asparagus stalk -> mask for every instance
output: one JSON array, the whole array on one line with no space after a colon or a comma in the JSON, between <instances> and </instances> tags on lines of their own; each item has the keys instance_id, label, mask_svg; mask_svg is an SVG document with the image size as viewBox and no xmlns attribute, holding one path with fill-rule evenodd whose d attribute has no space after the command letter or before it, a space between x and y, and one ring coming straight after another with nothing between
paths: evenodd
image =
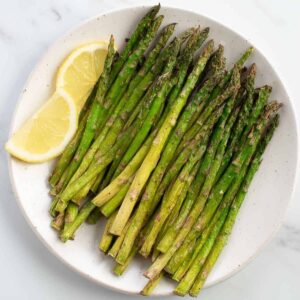
<instances>
[{"instance_id":1,"label":"asparagus stalk","mask_svg":"<svg viewBox=\"0 0 300 300\"><path fill-rule=\"evenodd\" d=\"M111 84L115 79L116 77L119 73L124 64L128 59L132 51L136 46L136 45L141 38L144 33L148 28L153 21L160 8L160 5L155 5L157 6L152 7L148 13L141 19L136 28L131 35L131 36L125 47L121 53L116 63L115 63L111 73L111 79L110 77Z\"/></svg>"},{"instance_id":2,"label":"asparagus stalk","mask_svg":"<svg viewBox=\"0 0 300 300\"><path fill-rule=\"evenodd\" d=\"M197 278L189 292L191 296L197 296L204 284L208 275L213 267L222 250L225 246L231 233L233 227L239 210L244 200L252 180L255 174L258 169L261 162L261 157L275 130L278 125L279 119L278 115L276 115L271 122L271 124L265 136L262 140L248 170L245 178L236 198L231 206L229 213L218 237L209 255L200 271L197 275Z\"/></svg>"},{"instance_id":3,"label":"asparagus stalk","mask_svg":"<svg viewBox=\"0 0 300 300\"><path fill-rule=\"evenodd\" d=\"M107 167L108 170L103 171L98 175L91 188L90 189L93 194L97 194L104 179L106 178L107 172L110 168L110 167L112 164Z\"/></svg>"},{"instance_id":4,"label":"asparagus stalk","mask_svg":"<svg viewBox=\"0 0 300 300\"><path fill-rule=\"evenodd\" d=\"M169 214L173 209L176 204L176 202L182 193L185 187L191 179L189 175L190 173L193 174L192 170L195 165L201 158L204 152L200 146L191 156L188 161L183 168L178 177L170 189L170 190L165 196L162 201L162 205L160 209L154 217L154 223L141 248L140 252L145 258L149 255L156 240L157 236Z\"/></svg>"},{"instance_id":5,"label":"asparagus stalk","mask_svg":"<svg viewBox=\"0 0 300 300\"><path fill-rule=\"evenodd\" d=\"M210 194L207 204L201 215L202 217L199 225L196 229L200 231L202 225L207 224L219 203L222 198L222 195L225 193L240 170L244 162L248 160L252 155L267 124L269 120L279 108L278 103L274 103L267 106L259 122L253 129L248 136L244 146L238 153L221 178L217 183ZM145 276L150 279L155 277L166 265L185 239L189 232L191 230L203 208L203 203L202 199L204 196L201 192L200 198L195 204L184 225L181 229L173 244L166 253L159 256L149 269L145 272Z\"/></svg>"},{"instance_id":6,"label":"asparagus stalk","mask_svg":"<svg viewBox=\"0 0 300 300\"><path fill-rule=\"evenodd\" d=\"M116 171L117 176L121 171L130 161L146 138L149 132L154 125L156 119L160 116L162 111L164 107L165 102L170 91L172 87L176 84L177 78L173 77L169 82L170 73L166 73L165 76L160 77L157 83L157 87L159 90L154 100L144 121L142 126L130 145L120 162L119 166Z\"/></svg>"},{"instance_id":7,"label":"asparagus stalk","mask_svg":"<svg viewBox=\"0 0 300 300\"><path fill-rule=\"evenodd\" d=\"M269 120L280 107L276 101L267 105L264 112L262 116L263 119L255 126L253 132L251 131L248 136L246 141L242 149L237 154L234 158L232 162L227 169L226 172L228 174L236 173L236 169L240 167L240 161L247 161L251 155L255 150L256 144L257 146L257 141L250 145L252 135L255 136L254 138L258 139L260 134L261 135ZM213 214L218 205L221 197L216 195L218 188L210 196L209 200L201 216L197 222L196 227L195 225L196 230L201 231L205 226L210 218ZM219 180L217 187L222 188L222 185L233 179L226 177Z\"/></svg>"},{"instance_id":8,"label":"asparagus stalk","mask_svg":"<svg viewBox=\"0 0 300 300\"><path fill-rule=\"evenodd\" d=\"M201 160L200 159L194 167L190 175L188 177L187 183L184 187L177 200L175 205L159 233L156 240L154 248L152 252L152 258L153 262L154 253L157 249L157 246L161 241L164 236L170 227L171 229L179 216L179 213L187 194L189 188L192 182L193 181L198 169L201 162ZM159 250L158 252L157 254L159 254Z\"/></svg>"},{"instance_id":9,"label":"asparagus stalk","mask_svg":"<svg viewBox=\"0 0 300 300\"><path fill-rule=\"evenodd\" d=\"M145 101L143 100L138 103L143 104L141 110L139 111L139 115L129 127L124 126L123 131L131 133L130 134L120 147L117 152L114 160L102 184L101 190L105 188L111 180L116 178L124 168L124 164L121 169L120 163L124 155L134 138L137 134L143 124L143 121L148 113L148 109L153 100L156 95L151 91L154 87L153 85L147 92L144 97ZM157 115L154 121L154 126L156 126L158 121L161 122L160 114ZM174 41L170 44L174 45Z\"/></svg>"},{"instance_id":10,"label":"asparagus stalk","mask_svg":"<svg viewBox=\"0 0 300 300\"><path fill-rule=\"evenodd\" d=\"M77 216L72 223L70 223L68 227L63 229L63 230L60 235L60 237L61 241L65 242L68 240L73 238L75 232L79 227L86 219L90 214L94 208L94 205L89 201L86 203L85 203L79 211L78 215Z\"/></svg>"},{"instance_id":11,"label":"asparagus stalk","mask_svg":"<svg viewBox=\"0 0 300 300\"><path fill-rule=\"evenodd\" d=\"M76 218L78 214L79 208L75 203L69 203L66 210L64 220L64 230L68 230L68 228L70 225Z\"/></svg>"},{"instance_id":12,"label":"asparagus stalk","mask_svg":"<svg viewBox=\"0 0 300 300\"><path fill-rule=\"evenodd\" d=\"M128 227L130 222L125 226L125 227L121 235L117 237L115 241L108 254L112 257L115 258L117 255L119 251L123 241ZM125 265L127 260L130 255L129 255L123 265Z\"/></svg>"},{"instance_id":13,"label":"asparagus stalk","mask_svg":"<svg viewBox=\"0 0 300 300\"><path fill-rule=\"evenodd\" d=\"M177 92L178 88L182 86L183 82L183 78L182 73L186 74L187 68L191 60L192 54L204 41L206 38L208 33L208 29L205 29L200 33L196 31L194 35L193 35L189 38L187 47L183 54L179 57L179 64L181 68L179 72L177 73L176 77L177 83L174 87L168 100L169 104L168 106L169 108L170 107L175 97L178 93ZM134 153L133 149L135 149L134 145L135 145L133 141L133 144L128 150L125 154L121 161L119 166L116 172L116 175L126 166L128 162L131 158L133 153ZM140 139L137 135L136 140ZM185 36L189 35L189 33L188 32ZM167 109L168 112L168 108Z\"/></svg>"},{"instance_id":14,"label":"asparagus stalk","mask_svg":"<svg viewBox=\"0 0 300 300\"><path fill-rule=\"evenodd\" d=\"M114 274L118 276L121 276L125 271L134 257L137 252L138 248L136 245L132 248L131 252L126 261L123 265L117 263L113 270Z\"/></svg>"},{"instance_id":15,"label":"asparagus stalk","mask_svg":"<svg viewBox=\"0 0 300 300\"><path fill-rule=\"evenodd\" d=\"M72 198L75 194L79 192L82 188L92 180L103 170L111 163L114 158L116 152L122 144L127 137L128 131L122 138L118 140L111 150L102 156L96 155L95 158L95 163L91 167L88 172L86 172L79 178L75 182L71 182L63 192L57 197L58 201L55 207L55 211L64 211L67 204ZM155 136L153 132L143 146L136 155L136 157L132 163L135 167L139 165L146 154L150 145L152 141ZM96 204L101 206L114 195L119 191L121 182L117 178L113 186L118 186L114 193L109 195L109 198L104 201L101 199L103 190L100 194L101 196L99 200L97 195L97 201L101 202L101 204ZM128 177L126 177L126 181L132 176L135 171L133 171L130 165L125 172L125 174L132 174ZM111 187L107 187L108 189L113 188ZM105 192L107 191L105 188Z\"/></svg>"},{"instance_id":16,"label":"asparagus stalk","mask_svg":"<svg viewBox=\"0 0 300 300\"><path fill-rule=\"evenodd\" d=\"M64 211L63 213L57 214L53 220L51 222L51 227L56 230L59 231L63 228L64 222L64 214L65 216Z\"/></svg>"},{"instance_id":17,"label":"asparagus stalk","mask_svg":"<svg viewBox=\"0 0 300 300\"><path fill-rule=\"evenodd\" d=\"M180 47L174 48L175 52L170 57L169 61L166 65L162 75L157 81L154 93L156 96L153 101L146 117L143 122L142 126L124 155L120 163L121 169L127 165L147 136L152 127L155 122L155 120L162 110L165 101L172 87L176 84L177 78L173 77L171 81L170 79L171 73L176 61L176 57Z\"/></svg>"},{"instance_id":18,"label":"asparagus stalk","mask_svg":"<svg viewBox=\"0 0 300 300\"><path fill-rule=\"evenodd\" d=\"M100 146L101 141L103 141L102 145L101 150L97 152L98 157L102 153L108 151L109 146L113 144L117 137L117 136L120 131L126 115L123 111L122 115L114 122L115 116L120 113L119 108L123 105L118 105L118 106L111 117L109 123L107 123L101 133L98 137L90 154L94 152L95 147ZM97 178L91 181L77 194L71 199L77 203L81 201L93 187L95 184L97 187L97 181L101 182L106 172L104 168L100 173ZM143 98L148 98L148 104L152 103L153 99L154 99L157 92L158 88L151 87L147 92ZM82 166L86 169L87 165L82 165L77 171L73 177L71 182L74 182L77 178L84 170ZM145 116L146 111L140 114L142 115L141 122ZM129 101L127 103L127 112L130 105L128 105ZM120 146L124 146L125 140ZM141 127L141 123L136 126ZM137 98L132 96L129 100L133 98ZM118 149L117 153L118 152L122 149ZM120 104L124 99L118 103ZM142 89L137 89L138 90L142 91ZM130 136L134 136L131 133ZM137 132L139 130L134 130ZM106 137L106 139L103 138Z\"/></svg>"},{"instance_id":19,"label":"asparagus stalk","mask_svg":"<svg viewBox=\"0 0 300 300\"><path fill-rule=\"evenodd\" d=\"M239 189L249 167L247 163L244 163L238 177L230 187L226 193L223 199L221 204L210 223L201 234L197 242L193 240L189 245L183 244L176 253L174 257L178 268L174 274L172 278L179 282L188 270L190 266L194 263L198 254L199 253L211 232L213 227L216 226L221 215L224 211L228 211L229 207L236 195Z\"/></svg>"},{"instance_id":20,"label":"asparagus stalk","mask_svg":"<svg viewBox=\"0 0 300 300\"><path fill-rule=\"evenodd\" d=\"M121 204L129 188L132 181L133 180L129 180L129 182L128 182L121 187L120 191L116 194L107 202L101 207L101 212L104 216L109 217Z\"/></svg>"},{"instance_id":21,"label":"asparagus stalk","mask_svg":"<svg viewBox=\"0 0 300 300\"><path fill-rule=\"evenodd\" d=\"M225 195L220 206L214 215L210 223L201 234L197 242L192 240L189 245L183 244L176 253L174 257L176 262L177 257L177 264L178 268L172 278L178 281L183 277L188 270L191 265L195 263L196 258L205 243L213 228L216 227L219 219L223 213L227 214L229 207L236 195L239 189L247 171L249 167L247 163L244 163L238 177L234 181ZM197 264L200 271L200 262ZM192 251L189 249L193 249Z\"/></svg>"},{"instance_id":22,"label":"asparagus stalk","mask_svg":"<svg viewBox=\"0 0 300 300\"><path fill-rule=\"evenodd\" d=\"M150 52L142 66L135 77L133 78L128 87L127 94L131 94L138 85L155 64L157 60L162 49L163 49L171 35L173 34L176 25L177 24L173 23L166 26L165 27L160 34L160 35L154 47Z\"/></svg>"},{"instance_id":23,"label":"asparagus stalk","mask_svg":"<svg viewBox=\"0 0 300 300\"><path fill-rule=\"evenodd\" d=\"M145 237L149 231L149 229L153 223L151 222L145 226L141 232L138 240L132 248L130 253L123 265L122 264L117 263L114 269L114 273L118 276L122 275L127 268L129 264L130 263L137 252L140 244L143 242ZM109 252L109 255L115 258L120 248L122 243L129 224L131 222L128 222L124 229L122 233L116 240L113 246Z\"/></svg>"},{"instance_id":24,"label":"asparagus stalk","mask_svg":"<svg viewBox=\"0 0 300 300\"><path fill-rule=\"evenodd\" d=\"M224 156L222 164L218 173L217 178L219 178L224 171L228 165L233 154L236 149L236 145L238 144L241 137L244 129L246 125L250 118L251 111L253 106L254 98L254 84L256 73L256 65L252 64L250 68L249 73L246 80L246 90L247 96L235 125L235 129L229 141L226 152L225 156ZM257 119L262 109L261 103L263 105L265 105L266 101L265 88L263 88L257 101L258 105L254 106L253 112L254 111L258 113L255 113ZM254 123L252 120L250 128ZM248 129L246 134L250 133Z\"/></svg>"},{"instance_id":25,"label":"asparagus stalk","mask_svg":"<svg viewBox=\"0 0 300 300\"><path fill-rule=\"evenodd\" d=\"M100 77L96 95L94 100L91 106L86 124L78 147L76 151L75 155L64 175L60 180L57 186L58 190L65 187L80 164L91 143L94 138L96 130L98 126L99 119L101 110L104 103L105 96L108 89L109 76L111 71L111 68L115 51L114 48L114 39L111 35L110 39L107 56L105 60L103 71Z\"/></svg>"},{"instance_id":26,"label":"asparagus stalk","mask_svg":"<svg viewBox=\"0 0 300 300\"><path fill-rule=\"evenodd\" d=\"M163 277L163 271L156 276L156 277L151 280L148 281L148 282L140 293L141 295L146 296L150 296L155 288Z\"/></svg>"},{"instance_id":27,"label":"asparagus stalk","mask_svg":"<svg viewBox=\"0 0 300 300\"><path fill-rule=\"evenodd\" d=\"M147 221L156 207L161 197L162 196L157 197L156 194L152 203L148 203L147 192L146 190L136 212L132 219L131 224L127 232L121 249L116 260L120 263L124 262L129 254L135 240L138 234L142 227ZM190 145L190 148L193 148L195 144L200 143L202 144L203 151L205 151L208 141L209 133L211 129L218 119L223 109L218 109L212 116L208 123L204 126L202 131L196 136L194 145ZM164 186L163 191L165 188L178 173L182 166L190 155L191 149L187 149L181 153L181 157L178 157L179 163L174 163L175 167L168 170L168 182L161 182ZM165 175L164 179L167 177ZM160 188L157 190L160 191Z\"/></svg>"},{"instance_id":28,"label":"asparagus stalk","mask_svg":"<svg viewBox=\"0 0 300 300\"><path fill-rule=\"evenodd\" d=\"M115 195L119 192L123 185L131 180L131 178L136 172L143 160L147 154L151 146L151 144L155 137L155 130L149 137L131 161L123 171L104 189L91 201L97 206L100 207L103 205Z\"/></svg>"},{"instance_id":29,"label":"asparagus stalk","mask_svg":"<svg viewBox=\"0 0 300 300\"><path fill-rule=\"evenodd\" d=\"M212 94L209 100L209 104L194 124L189 129L184 136L180 144L177 148L176 153L177 154L183 150L189 142L201 128L205 122L209 117L214 109L222 104L226 100L234 94L240 85L240 80L239 69L236 65L230 73L230 79L227 79L227 75L223 78L223 82L229 81L226 87L223 92L217 90L217 95L215 98L215 93ZM225 85L222 82L220 86Z\"/></svg>"},{"instance_id":30,"label":"asparagus stalk","mask_svg":"<svg viewBox=\"0 0 300 300\"><path fill-rule=\"evenodd\" d=\"M93 225L97 223L100 219L101 217L101 213L99 209L95 208L88 217L86 221L88 224Z\"/></svg>"},{"instance_id":31,"label":"asparagus stalk","mask_svg":"<svg viewBox=\"0 0 300 300\"><path fill-rule=\"evenodd\" d=\"M224 210L221 215L218 221L213 227L211 232L207 240L201 249L198 255L196 260L188 272L180 282L174 291L174 293L180 296L183 296L187 294L193 283L197 274L197 270L195 269L200 270L204 263L206 258L211 250L216 239L221 229L221 228L225 221L228 211L229 210Z\"/></svg>"},{"instance_id":32,"label":"asparagus stalk","mask_svg":"<svg viewBox=\"0 0 300 300\"><path fill-rule=\"evenodd\" d=\"M95 156L98 151L98 156L104 155L109 150L116 140L123 126L126 119L138 100L143 96L144 92L149 86L153 80L161 71L166 56L169 57L177 46L177 39L170 44L159 58L157 64L146 75L139 83L131 94L127 93L119 102L112 115L107 122L95 141L92 146L87 153L80 166L72 178L71 183L78 179L87 169L90 165L94 163L96 159ZM150 94L153 99L156 94L148 91L148 97Z\"/></svg>"},{"instance_id":33,"label":"asparagus stalk","mask_svg":"<svg viewBox=\"0 0 300 300\"><path fill-rule=\"evenodd\" d=\"M167 270L173 274L177 269L179 267L185 256L185 252L187 248L189 243L193 240L195 240L197 236L203 229L210 220L215 210L219 204L222 198L218 195L218 199L217 203L213 204L213 200L208 202L205 207L199 219L192 230L190 231L185 240L183 244L172 258L168 264L167 269ZM270 106L270 111L272 111L272 109L277 109L277 104ZM249 155L248 160L251 159ZM216 178L216 176L213 177ZM209 211L209 213L206 212Z\"/></svg>"},{"instance_id":34,"label":"asparagus stalk","mask_svg":"<svg viewBox=\"0 0 300 300\"><path fill-rule=\"evenodd\" d=\"M107 94L106 98L106 102L109 106L113 103L117 103L121 95L120 90L125 90L128 84L132 78L134 74L139 62L141 57L144 53L150 44L158 30L163 20L164 16L159 16L152 21L144 37L142 37L134 50L128 57L126 61L123 65L114 81L111 86ZM114 76L114 70L112 70L112 76ZM118 63L117 61L115 65Z\"/></svg>"},{"instance_id":35,"label":"asparagus stalk","mask_svg":"<svg viewBox=\"0 0 300 300\"><path fill-rule=\"evenodd\" d=\"M214 225L218 222L219 216L219 215L215 214L214 218L201 234L198 240L192 242L185 248L185 252L180 259L181 263L182 262L172 277L175 281L180 282L180 281L187 272L199 253L207 239L212 230Z\"/></svg>"},{"instance_id":36,"label":"asparagus stalk","mask_svg":"<svg viewBox=\"0 0 300 300\"><path fill-rule=\"evenodd\" d=\"M246 61L250 56L254 50L253 47L249 47L242 55L239 59L235 64L235 68L234 66L231 71L226 74L221 82L213 91L208 101L211 104L207 107L208 109L205 114L204 113L202 119L195 123L195 129L191 129L189 133L185 138L185 141L188 141L202 125L205 120L210 113L210 110L212 110L219 105L219 101L221 102L226 96L227 95L220 96L225 86L226 87L227 85L227 93L230 94L230 90L229 87L234 88L234 83L231 78L232 78L232 74L234 69L236 69L241 70L243 66ZM177 148L181 150L182 147Z\"/></svg>"},{"instance_id":37,"label":"asparagus stalk","mask_svg":"<svg viewBox=\"0 0 300 300\"><path fill-rule=\"evenodd\" d=\"M176 78L172 78L175 80L168 81L170 74L172 68L175 62L176 54L175 52L174 55L170 57L170 60L165 69L163 74L159 77L152 91L154 96L154 98L148 113L144 120L143 124L138 133L135 137L130 146L124 157L127 158L126 165L128 164L130 160L138 150L141 145L144 141L154 123L158 116L160 116L162 110L167 96L172 86L176 83ZM88 192L94 183L92 180L88 185L85 186L83 191L82 190L79 196L80 201ZM99 175L104 175L104 169ZM115 134L115 138L118 136ZM106 141L109 139L108 136ZM83 196L81 193L83 192Z\"/></svg>"},{"instance_id":38,"label":"asparagus stalk","mask_svg":"<svg viewBox=\"0 0 300 300\"><path fill-rule=\"evenodd\" d=\"M99 245L99 248L102 252L107 253L110 247L113 240L114 236L109 233L109 229L116 216L116 214L113 214L107 221L105 227L104 226L104 231L101 238Z\"/></svg>"},{"instance_id":39,"label":"asparagus stalk","mask_svg":"<svg viewBox=\"0 0 300 300\"><path fill-rule=\"evenodd\" d=\"M155 63L161 51L174 31L176 24L173 23L166 26L162 31L154 47L150 52L142 66L136 75L131 81L124 97L126 99L122 99L123 103L127 103L128 98L135 96L139 97L141 93L136 94L135 90L138 85L143 81L146 75L149 77L151 73L148 73ZM101 181L103 177L100 173L97 179L92 188L92 192L96 193ZM112 177L112 172L111 170L111 174L107 174L104 186L105 187L108 183ZM156 67L156 71L152 76L159 72L160 68ZM161 59L158 59L158 63L164 59L165 53ZM125 117L123 111L122 116L123 120ZM144 102L140 101L138 106ZM128 113L125 109L125 114L129 114ZM125 105L128 107L128 104Z\"/></svg>"},{"instance_id":40,"label":"asparagus stalk","mask_svg":"<svg viewBox=\"0 0 300 300\"><path fill-rule=\"evenodd\" d=\"M233 96L228 102L223 114L220 120L219 125L214 133L212 138L211 147L207 149L207 154L206 158L213 161L212 162L207 173L207 178L202 186L198 201L202 202L202 209L206 202L208 196L213 186L215 179L217 173L223 158L226 147L232 127L237 116L239 112L239 109L234 110L228 120L229 113L232 109L234 104ZM191 240L195 240L196 236L191 234L192 230L191 230L183 244L172 258L168 264L166 268L167 271L173 274L178 268L181 262L180 258L182 257L182 249L185 249ZM206 161L204 158L203 164L206 165ZM179 230L175 233L178 234ZM220 134L223 137L219 137Z\"/></svg>"},{"instance_id":41,"label":"asparagus stalk","mask_svg":"<svg viewBox=\"0 0 300 300\"><path fill-rule=\"evenodd\" d=\"M53 189L52 193L54 196L57 192L55 188L56 185L60 179L64 171L65 171L74 155L79 145L85 126L89 113L91 103L95 96L98 85L98 82L93 89L86 102L85 105L80 114L79 120L79 124L76 132L74 136L64 150L57 163L55 167L49 180L50 185Z\"/></svg>"},{"instance_id":42,"label":"asparagus stalk","mask_svg":"<svg viewBox=\"0 0 300 300\"><path fill-rule=\"evenodd\" d=\"M210 171L211 165L217 149L220 139L223 134L223 130L227 119L233 107L234 103L234 99L232 96L230 103L226 108L219 122L219 124L213 135L212 140L201 165L198 171L196 180L194 182L191 188L191 191L188 196L185 204L183 208L183 213L179 217L176 222L175 226L171 227L162 239L160 243L156 248L163 253L165 253L173 241L184 222L193 204L201 189L206 178ZM238 68L236 67L233 71L233 76L239 78ZM237 79L234 79L233 82L236 82L235 90L238 90L239 87L239 83Z\"/></svg>"},{"instance_id":43,"label":"asparagus stalk","mask_svg":"<svg viewBox=\"0 0 300 300\"><path fill-rule=\"evenodd\" d=\"M119 140L109 153L103 157L96 157L96 163L92 167L90 171L75 182L65 189L65 190L60 196L59 202L54 209L63 211L66 204L77 192L87 184L101 172L113 159L114 155L119 147L122 143L124 138ZM141 159L143 153L148 152L144 145L139 151L136 156L141 157L136 160ZM150 144L154 137L155 131L148 137ZM73 226L73 230L76 230L78 227ZM132 167L129 167L129 171L132 172ZM127 136L125 135L125 140ZM120 183L116 182L118 186L118 184ZM94 205L93 203L89 205ZM147 141L145 144L147 145ZM115 193L118 191L117 189Z\"/></svg>"},{"instance_id":44,"label":"asparagus stalk","mask_svg":"<svg viewBox=\"0 0 300 300\"><path fill-rule=\"evenodd\" d=\"M177 64L178 74L178 83L173 89L169 98L170 105L171 104L173 104L176 100L182 89L184 85L190 64L192 63L194 52L201 47L205 40L207 39L209 31L209 27L205 28L199 33L199 29L195 31L195 32L188 41L186 46L183 50L178 60L178 66Z\"/></svg>"},{"instance_id":45,"label":"asparagus stalk","mask_svg":"<svg viewBox=\"0 0 300 300\"><path fill-rule=\"evenodd\" d=\"M211 54L213 49L213 42L208 43L208 44L193 70L189 76L176 102L167 116L162 126L159 130L144 161L138 171L130 187L118 212L118 215L111 228L111 233L118 235L121 233L130 216L133 209L142 190L152 171L155 167L159 158L160 154L172 128L173 128L180 113L189 95L193 89Z\"/></svg>"},{"instance_id":46,"label":"asparagus stalk","mask_svg":"<svg viewBox=\"0 0 300 300\"><path fill-rule=\"evenodd\" d=\"M126 123L124 127L126 129L130 126L131 126L134 121L143 109L144 105L144 101L143 103L141 100L132 112ZM189 41L194 40L195 40L195 34L199 34L193 29L195 28L191 28L186 31L180 36L176 39L179 39L181 46L182 46L184 42L188 39ZM163 61L167 59L169 55L168 53L173 46L175 39L163 50L161 57L160 56L161 60L162 61L158 60L157 65L159 66L161 65ZM177 86L180 85L180 75L178 75L179 80L178 81ZM173 96L173 92L172 90L172 94ZM146 75L147 76L148 72Z\"/></svg>"}]
</instances>

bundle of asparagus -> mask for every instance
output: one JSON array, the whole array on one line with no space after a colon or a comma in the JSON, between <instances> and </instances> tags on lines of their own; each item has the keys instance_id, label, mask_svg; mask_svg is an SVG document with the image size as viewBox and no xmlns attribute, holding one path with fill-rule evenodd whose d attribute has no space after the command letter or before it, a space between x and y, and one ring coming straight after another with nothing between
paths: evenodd
<instances>
[{"instance_id":1,"label":"bundle of asparagus","mask_svg":"<svg viewBox=\"0 0 300 300\"><path fill-rule=\"evenodd\" d=\"M208 41L198 53L208 36L209 29L191 28L167 44L175 29L175 24L169 24L155 37L163 20L163 16L156 16L160 7L155 5L141 20L120 54L114 52L114 40L111 36L103 72L82 111L77 132L58 161L50 178L51 193L54 197L50 210L53 228L57 229L62 242L73 239L76 231L84 221L95 224L102 214L108 218L99 246L100 250L116 259L115 275L121 275L138 252L145 257L151 256L153 264L144 274L150 280L141 293L148 296L165 273L179 283L174 292L179 295L197 295L227 241L252 179L260 164L263 153L279 122L279 102L267 102L271 92L270 86L255 88L256 65L252 64L248 69L243 66L254 49L249 47L229 72L225 70L224 48L220 45L215 51L213 41Z\"/></svg>"}]
</instances>

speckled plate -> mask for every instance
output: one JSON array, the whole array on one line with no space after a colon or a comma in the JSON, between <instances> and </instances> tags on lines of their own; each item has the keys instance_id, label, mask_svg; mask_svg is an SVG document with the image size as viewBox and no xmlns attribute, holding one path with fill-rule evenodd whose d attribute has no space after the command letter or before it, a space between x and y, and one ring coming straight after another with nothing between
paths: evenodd
<instances>
[{"instance_id":1,"label":"speckled plate","mask_svg":"<svg viewBox=\"0 0 300 300\"><path fill-rule=\"evenodd\" d=\"M208 278L205 287L210 286L231 276L246 265L273 237L280 225L292 194L296 175L298 144L295 116L292 105L283 84L273 68L261 52L257 48L249 63L255 61L258 67L257 86L267 83L273 85L272 99L277 99L283 102L284 106L281 112L281 123L265 153L263 162L256 176L240 212L228 244ZM135 294L140 291L146 282L142 274L150 263L139 258L134 261L125 275L119 278L112 274L113 261L98 251L98 244L103 227L103 222L95 226L83 225L76 235L75 241L64 244L59 241L56 234L49 226L50 218L48 214L48 210L51 199L48 193L49 188L47 181L50 172L53 166L53 162L31 165L9 158L10 177L18 203L31 227L47 248L63 262L74 270L97 283L122 292ZM117 45L122 46L124 39L129 36L130 32L148 8L138 7L113 12L97 16L81 24L54 43L41 59L34 69L25 86L15 111L11 126L12 133L44 103L53 90L53 79L57 68L69 52L76 47L87 42L100 39L107 39L112 32L116 39ZM219 23L206 17L180 9L163 7L159 13L165 15L164 23L177 22L176 33L180 33L188 27L198 25L211 27L210 38L214 39L216 43L222 43L225 47L225 53L229 64L236 60L242 52L250 45L247 40L230 29ZM174 286L173 282L165 280L155 289L154 295L170 295Z\"/></svg>"}]
</instances>

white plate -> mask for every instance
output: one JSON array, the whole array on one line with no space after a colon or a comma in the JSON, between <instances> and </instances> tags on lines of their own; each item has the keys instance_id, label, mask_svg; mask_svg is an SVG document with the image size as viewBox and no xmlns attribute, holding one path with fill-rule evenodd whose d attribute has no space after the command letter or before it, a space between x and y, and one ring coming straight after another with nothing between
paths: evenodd
<instances>
[{"instance_id":1,"label":"white plate","mask_svg":"<svg viewBox=\"0 0 300 300\"><path fill-rule=\"evenodd\" d=\"M253 258L274 235L281 223L293 190L295 180L297 161L297 135L295 117L291 103L284 87L274 69L262 54L257 49L248 63L255 61L258 67L257 86L267 83L273 85L272 99L280 100L284 105L281 114L281 123L264 155L264 160L256 176L240 212L228 245L223 252L207 281L206 286L212 285L234 274ZM91 226L84 224L77 233L75 241L64 244L59 241L56 233L49 226L50 218L47 211L51 200L48 194L49 189L47 180L54 162L35 165L26 164L13 159L9 159L11 181L19 204L30 225L49 250L70 267L95 282L126 293L138 293L147 281L142 275L149 263L137 258L123 277L118 278L111 272L113 264L112 260L99 252L97 248L103 225ZM81 44L95 40L107 40L111 32L115 36L117 45L122 45L124 40L148 8L138 7L113 12L95 17L85 22L54 43L42 58L32 73L25 86L14 115L11 127L12 133L16 129L44 103L53 90L53 79L57 68L70 51ZM221 43L225 46L225 53L229 64L236 60L249 45L248 41L233 31L215 21L194 13L174 8L162 8L160 12L165 16L164 24L172 22L178 22L176 34L191 26L201 25L211 27L210 38L214 39L216 44ZM165 295L170 294L174 286L172 282L165 280L156 288L154 295Z\"/></svg>"}]
</instances>

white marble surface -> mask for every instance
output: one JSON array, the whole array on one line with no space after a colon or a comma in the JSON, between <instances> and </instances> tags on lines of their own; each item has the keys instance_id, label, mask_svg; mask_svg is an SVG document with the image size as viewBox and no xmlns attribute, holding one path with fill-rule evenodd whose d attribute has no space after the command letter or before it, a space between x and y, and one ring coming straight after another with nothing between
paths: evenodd
<instances>
[{"instance_id":1,"label":"white marble surface","mask_svg":"<svg viewBox=\"0 0 300 300\"><path fill-rule=\"evenodd\" d=\"M0 141L2 146L7 138L9 125L16 101L24 83L34 65L49 45L64 32L88 17L114 9L142 4L153 4L157 1L119 0L39 0L14 0L2 1L0 13ZM1 192L0 211L0 235L1 239L0 264L1 299L104 299L130 299L124 296L97 286L69 270L56 258L49 253L32 232L19 210L11 190L7 172L6 155L1 146L0 155L0 188ZM227 1L205 0L188 0L184 1L174 0L161 0L161 4L193 10L218 20L244 35L262 50L277 69L283 80L295 105L297 114L300 118L300 99L298 70L300 69L300 43L299 39L300 29L300 3L294 0L287 3L280 0ZM264 249L262 253L243 270L233 277L222 283L203 291L201 299L263 300L300 300L300 201L300 184L298 184L288 210L284 224L274 241Z\"/></svg>"}]
</instances>

